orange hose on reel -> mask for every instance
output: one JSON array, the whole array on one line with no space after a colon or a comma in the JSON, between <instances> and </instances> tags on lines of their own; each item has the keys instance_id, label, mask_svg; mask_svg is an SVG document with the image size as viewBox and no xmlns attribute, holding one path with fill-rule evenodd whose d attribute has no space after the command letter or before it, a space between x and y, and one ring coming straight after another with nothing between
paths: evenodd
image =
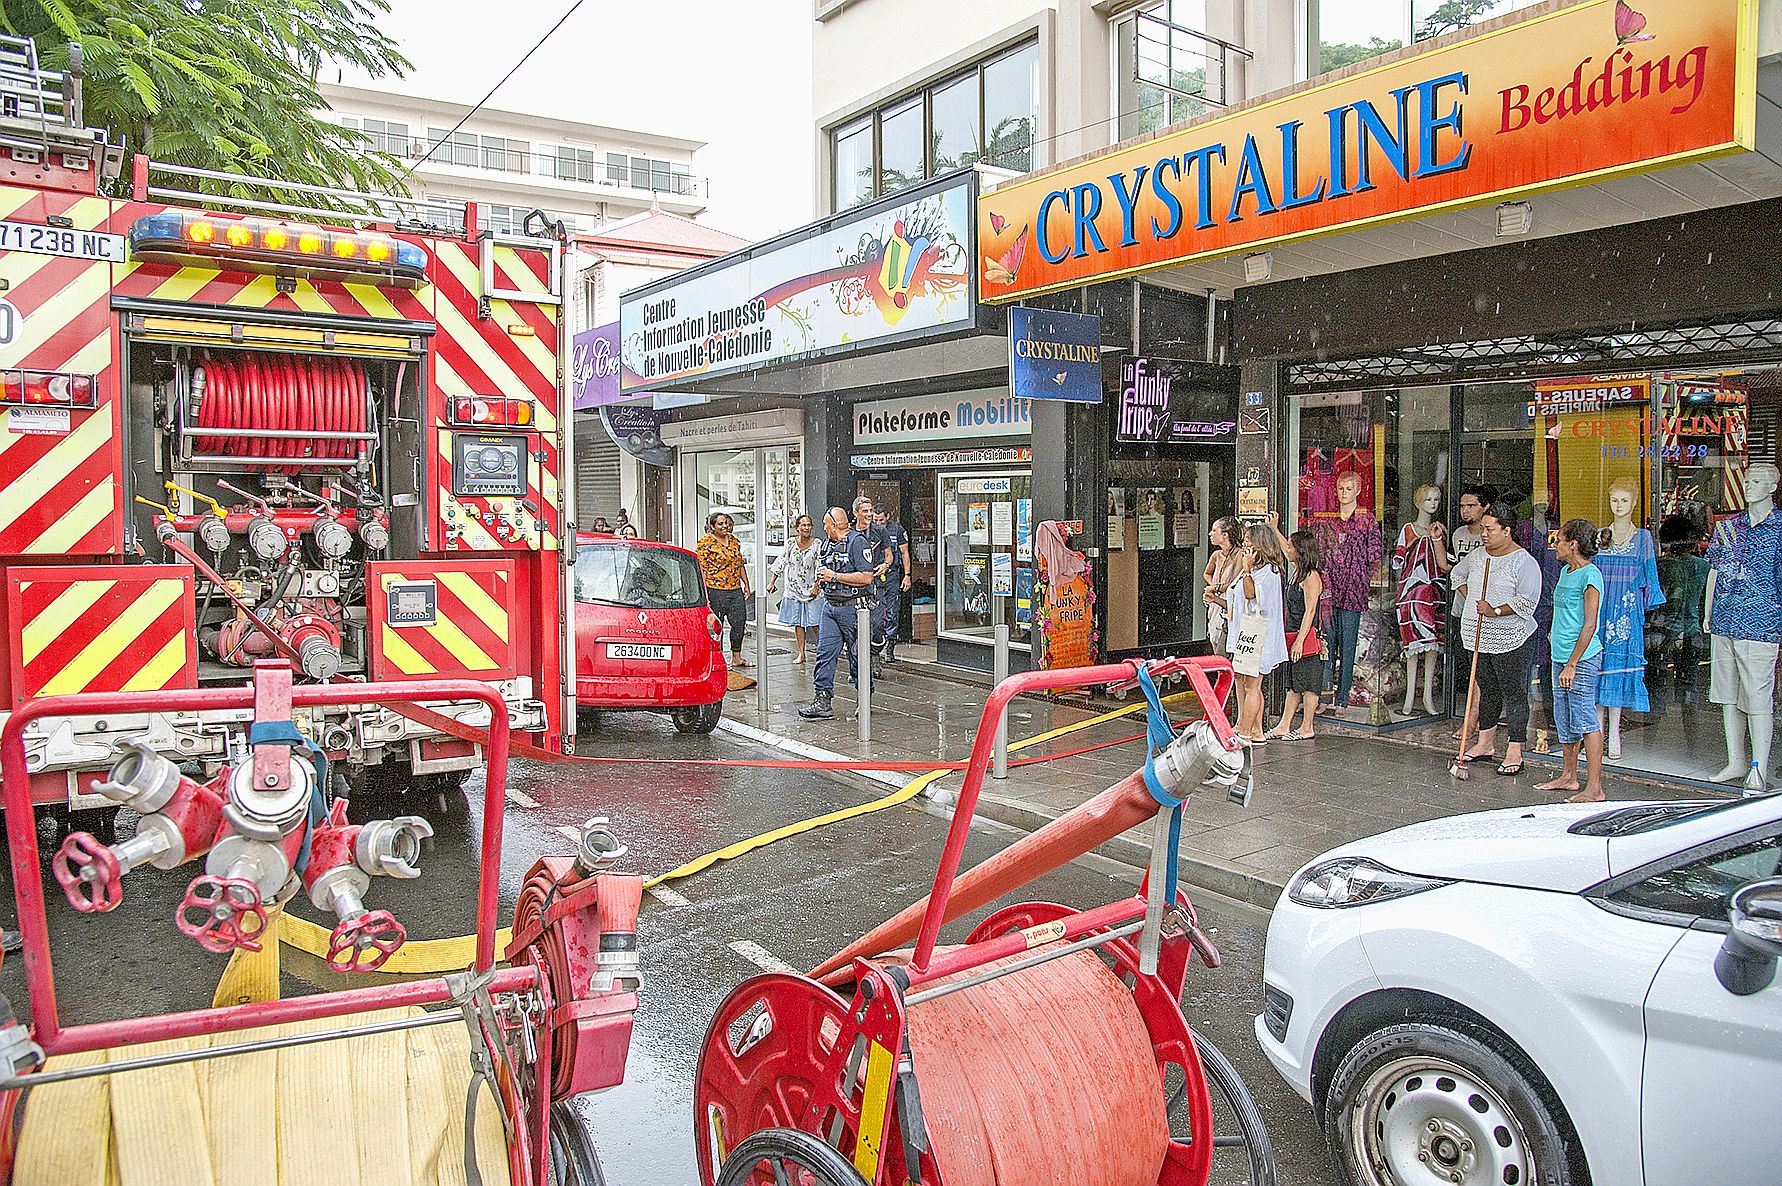
<instances>
[{"instance_id":1,"label":"orange hose on reel","mask_svg":"<svg viewBox=\"0 0 1782 1186\"><path fill-rule=\"evenodd\" d=\"M1087 803L1022 838L959 876L954 884L944 921L950 922L985 905L1154 817L1160 806L1144 785L1142 772L1136 772L1105 790ZM831 986L851 980L853 959L877 955L916 937L931 894L925 896L823 962L810 976Z\"/></svg>"},{"instance_id":2,"label":"orange hose on reel","mask_svg":"<svg viewBox=\"0 0 1782 1186\"><path fill-rule=\"evenodd\" d=\"M560 883L544 870L538 868L523 884L515 906L513 934L522 935L541 924L545 910L557 897L580 887L583 880L572 872ZM530 947L538 951L543 973L548 979L553 1000L559 1004L574 999L574 994L568 980L570 963L562 945L562 932L556 927L545 927ZM566 1096L575 1064L576 1031L572 1024L553 1029L551 1057L552 1096Z\"/></svg>"},{"instance_id":3,"label":"orange hose on reel","mask_svg":"<svg viewBox=\"0 0 1782 1186\"><path fill-rule=\"evenodd\" d=\"M1093 1183L1097 1186L1158 1186L1169 1140L1160 1075L1151 1039L1132 995L1097 956L1086 951L913 1006L908 1013L909 1042L934 1155L950 1186L1026 1186L1032 1182Z\"/></svg>"}]
</instances>

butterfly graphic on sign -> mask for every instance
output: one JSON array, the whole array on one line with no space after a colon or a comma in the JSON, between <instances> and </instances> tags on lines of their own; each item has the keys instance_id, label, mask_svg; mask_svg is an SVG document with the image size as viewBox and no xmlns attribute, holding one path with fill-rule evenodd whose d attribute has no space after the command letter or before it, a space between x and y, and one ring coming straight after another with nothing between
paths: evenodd
<instances>
[{"instance_id":1,"label":"butterfly graphic on sign","mask_svg":"<svg viewBox=\"0 0 1782 1186\"><path fill-rule=\"evenodd\" d=\"M1021 266L1028 240L1028 229L1023 227L1010 249L999 257L985 256L983 260L983 274L986 283L1004 285L1013 284ZM994 229L1000 219L993 214L992 225Z\"/></svg>"},{"instance_id":2,"label":"butterfly graphic on sign","mask_svg":"<svg viewBox=\"0 0 1782 1186\"><path fill-rule=\"evenodd\" d=\"M1068 372L1059 372L1053 375L1053 382L1060 387L1064 385L1068 377Z\"/></svg>"},{"instance_id":3,"label":"butterfly graphic on sign","mask_svg":"<svg viewBox=\"0 0 1782 1186\"><path fill-rule=\"evenodd\" d=\"M1618 46L1624 46L1634 42L1654 40L1656 35L1645 31L1647 20L1645 15L1633 9L1623 0L1617 0L1615 16L1615 32Z\"/></svg>"}]
</instances>

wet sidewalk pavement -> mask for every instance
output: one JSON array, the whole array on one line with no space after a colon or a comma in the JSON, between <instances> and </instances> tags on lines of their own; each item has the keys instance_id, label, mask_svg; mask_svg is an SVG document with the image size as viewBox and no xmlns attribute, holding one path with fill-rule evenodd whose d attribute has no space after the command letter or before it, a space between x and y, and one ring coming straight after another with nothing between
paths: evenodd
<instances>
[{"instance_id":1,"label":"wet sidewalk pavement","mask_svg":"<svg viewBox=\"0 0 1782 1186\"><path fill-rule=\"evenodd\" d=\"M1246 808L1201 792L1187 803L1181 849L1182 878L1194 886L1269 909L1293 872L1320 853L1347 841L1440 816L1563 800L1564 794L1535 792L1532 786L1557 772L1556 765L1532 756L1521 777L1496 777L1494 765L1479 762L1466 782L1450 779L1452 722L1438 722L1385 736L1320 721L1320 736L1305 743L1274 742L1252 751L1255 792ZM923 664L898 661L873 685L870 743L858 740L854 694L841 671L831 721L804 721L795 710L811 698L810 665L793 665L790 641L772 636L767 679L770 707L762 716L754 687L728 695L722 728L766 746L812 757L835 756L917 761L966 759L976 734L990 679ZM1091 702L1019 697L1009 707L1011 766L1007 780L986 779L976 814L1022 830L1034 830L1134 771L1144 760L1141 741L1023 767L1012 766L1019 757L1070 750L1144 733L1144 703L1135 695L1122 704L1101 696ZM1704 794L1694 788L1610 776L1604 786L1610 799L1681 799ZM1149 832L1136 829L1104 846L1103 854L1141 867L1147 861ZM1132 712L1017 752L1019 741L1123 708ZM947 805L960 787L961 775L953 772L930 785L925 794ZM885 786L903 786L916 774L858 774ZM1194 711L1192 698L1170 704L1178 721Z\"/></svg>"}]
</instances>

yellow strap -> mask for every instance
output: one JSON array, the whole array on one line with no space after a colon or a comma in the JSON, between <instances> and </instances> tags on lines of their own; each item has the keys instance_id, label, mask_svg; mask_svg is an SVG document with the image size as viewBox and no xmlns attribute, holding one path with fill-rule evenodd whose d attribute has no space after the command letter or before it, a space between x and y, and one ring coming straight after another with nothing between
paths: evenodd
<instances>
[{"instance_id":1,"label":"yellow strap","mask_svg":"<svg viewBox=\"0 0 1782 1186\"><path fill-rule=\"evenodd\" d=\"M646 887L684 878L767 845L820 828L906 803L952 771L936 770L920 775L887 796L779 827L703 855L676 868L646 880ZM382 974L439 974L466 969L474 958L474 935L431 940L408 941L377 971ZM277 922L279 941L322 959L326 959L330 932L308 921L282 914ZM1035 735L1012 744L1009 750L1016 752L1123 717L1147 710L1142 702ZM497 934L496 947L499 954L511 940L511 929L504 929ZM1163 698L1165 704L1194 694L1185 690Z\"/></svg>"}]
</instances>

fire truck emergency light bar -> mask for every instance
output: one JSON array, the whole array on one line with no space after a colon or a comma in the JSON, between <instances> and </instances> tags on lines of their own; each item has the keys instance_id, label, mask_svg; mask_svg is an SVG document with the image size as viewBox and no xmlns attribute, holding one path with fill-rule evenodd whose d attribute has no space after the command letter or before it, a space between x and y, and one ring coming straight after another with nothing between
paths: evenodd
<instances>
[{"instance_id":1,"label":"fire truck emergency light bar","mask_svg":"<svg viewBox=\"0 0 1782 1186\"><path fill-rule=\"evenodd\" d=\"M420 246L377 233L299 225L249 218L225 218L189 212L166 211L137 219L128 233L132 252L146 258L166 256L223 260L243 270L263 272L293 269L383 279L413 287L425 280L426 256Z\"/></svg>"},{"instance_id":2,"label":"fire truck emergency light bar","mask_svg":"<svg viewBox=\"0 0 1782 1186\"><path fill-rule=\"evenodd\" d=\"M0 404L13 406L87 408L96 406L96 382L94 376L18 370L0 371Z\"/></svg>"},{"instance_id":3,"label":"fire truck emergency light bar","mask_svg":"<svg viewBox=\"0 0 1782 1186\"><path fill-rule=\"evenodd\" d=\"M472 425L529 426L533 423L533 407L529 400L500 397L454 397L448 403L450 420L455 424Z\"/></svg>"}]
</instances>

